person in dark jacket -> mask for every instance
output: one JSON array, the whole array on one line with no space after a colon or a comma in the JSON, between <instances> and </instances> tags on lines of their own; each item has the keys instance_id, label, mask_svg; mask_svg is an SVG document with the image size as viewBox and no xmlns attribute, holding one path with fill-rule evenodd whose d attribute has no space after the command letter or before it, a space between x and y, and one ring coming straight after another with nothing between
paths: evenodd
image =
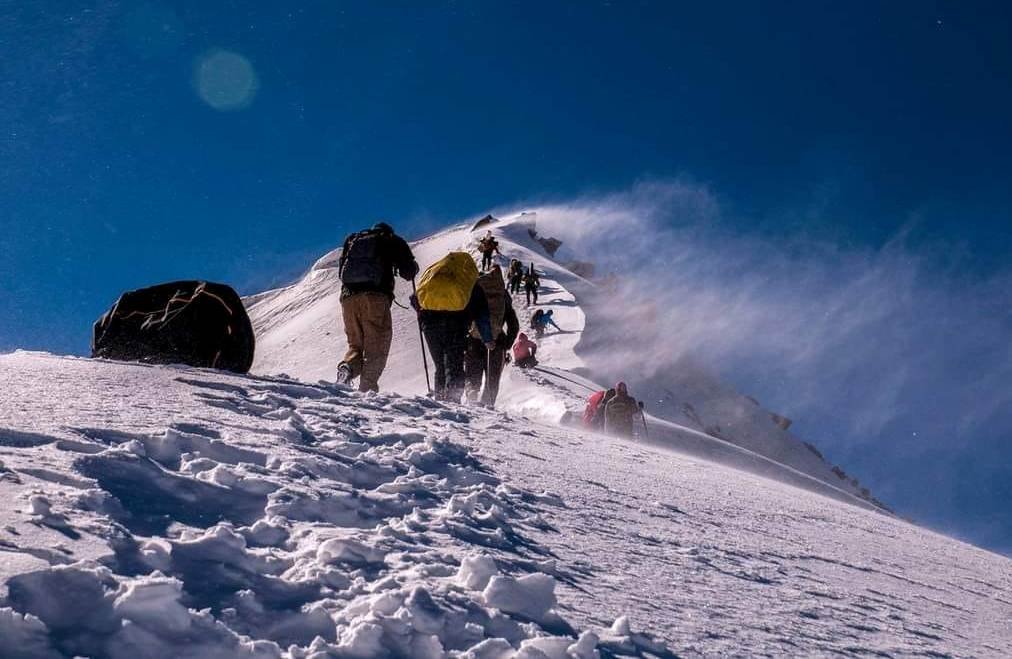
<instances>
[{"instance_id":1,"label":"person in dark jacket","mask_svg":"<svg viewBox=\"0 0 1012 659\"><path fill-rule=\"evenodd\" d=\"M519 294L521 290L524 273L522 264L516 259L512 259L507 276L509 285L509 290L510 294Z\"/></svg>"},{"instance_id":2,"label":"person in dark jacket","mask_svg":"<svg viewBox=\"0 0 1012 659\"><path fill-rule=\"evenodd\" d=\"M502 254L499 250L499 244L490 231L488 231L485 236L479 242L479 251L482 255L481 270L485 271L491 268L495 254Z\"/></svg>"},{"instance_id":3,"label":"person in dark jacket","mask_svg":"<svg viewBox=\"0 0 1012 659\"><path fill-rule=\"evenodd\" d=\"M406 280L411 280L417 275L419 267L409 246L388 224L381 222L370 229L351 234L345 239L339 261L339 273L342 281L341 304L348 349L338 368L338 382L344 384L359 376L359 391L379 391L378 382L387 362L392 338L392 320L390 308L394 297L394 273Z\"/></svg>"},{"instance_id":4,"label":"person in dark jacket","mask_svg":"<svg viewBox=\"0 0 1012 659\"><path fill-rule=\"evenodd\" d=\"M537 305L538 293L540 286L540 280L534 268L534 264L532 262L529 270L523 275L523 281L526 297L527 306L531 306L532 296L534 305Z\"/></svg>"},{"instance_id":5,"label":"person in dark jacket","mask_svg":"<svg viewBox=\"0 0 1012 659\"><path fill-rule=\"evenodd\" d=\"M615 396L605 405L604 428L606 433L618 436L633 437L633 425L635 417L639 412L639 408L635 399L628 395L627 387L624 382L618 382L615 388Z\"/></svg>"},{"instance_id":6,"label":"person in dark jacket","mask_svg":"<svg viewBox=\"0 0 1012 659\"><path fill-rule=\"evenodd\" d=\"M434 393L437 400L460 403L465 387L464 366L468 335L473 322L485 347L490 350L495 349L489 318L489 310L486 297L480 284L475 282L467 306L462 311L434 311L421 309L416 298L412 295L412 305L418 310L420 323L425 340L434 363Z\"/></svg>"},{"instance_id":7,"label":"person in dark jacket","mask_svg":"<svg viewBox=\"0 0 1012 659\"><path fill-rule=\"evenodd\" d=\"M468 339L465 363L465 374L468 402L480 401L486 407L494 407L498 393L502 370L506 363L507 352L519 334L519 321L513 308L511 299L505 288L500 267L494 264L490 271L479 277L479 284L483 289L488 303L491 329L495 348L490 349L484 344L477 327L473 325Z\"/></svg>"},{"instance_id":8,"label":"person in dark jacket","mask_svg":"<svg viewBox=\"0 0 1012 659\"><path fill-rule=\"evenodd\" d=\"M554 312L550 309L546 310L538 309L533 315L530 322L531 327L535 332L536 337L541 337L550 325L560 332L564 331L555 323L553 316Z\"/></svg>"}]
</instances>

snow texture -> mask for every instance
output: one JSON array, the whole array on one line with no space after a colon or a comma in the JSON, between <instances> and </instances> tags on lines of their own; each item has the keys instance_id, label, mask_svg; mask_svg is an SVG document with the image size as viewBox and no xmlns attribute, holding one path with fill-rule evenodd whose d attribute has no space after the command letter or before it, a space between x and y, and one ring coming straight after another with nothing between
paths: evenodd
<instances>
[{"instance_id":1,"label":"snow texture","mask_svg":"<svg viewBox=\"0 0 1012 659\"><path fill-rule=\"evenodd\" d=\"M0 494L8 503L0 514L0 654L4 657L437 657L587 659L594 657L767 655L1012 656L1012 572L1009 560L899 520L835 475L829 466L750 402L701 375L683 390L701 424L678 418L685 405L657 406L648 438L616 439L556 424L594 387L594 352L581 349L593 315L570 291L592 286L548 259L518 221L494 226L505 248L544 268L547 298L566 333L542 340L544 372L508 371L500 411L436 403L425 397L412 317L398 310L395 348L379 394L361 394L327 382L343 348L331 253L295 286L257 296L251 308L262 341L255 375L241 376L183 367L125 364L21 352L0 356ZM417 245L422 262L469 243L467 229L453 229ZM722 438L706 430L707 416L749 409L722 425Z\"/></svg>"}]
</instances>

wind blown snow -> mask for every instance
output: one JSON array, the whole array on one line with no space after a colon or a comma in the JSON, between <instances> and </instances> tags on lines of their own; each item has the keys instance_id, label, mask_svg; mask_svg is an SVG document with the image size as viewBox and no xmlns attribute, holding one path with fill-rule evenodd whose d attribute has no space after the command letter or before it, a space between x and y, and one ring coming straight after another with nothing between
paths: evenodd
<instances>
[{"instance_id":1,"label":"wind blown snow","mask_svg":"<svg viewBox=\"0 0 1012 659\"><path fill-rule=\"evenodd\" d=\"M573 416L607 369L602 306L593 284L543 252L528 218L516 217L493 228L505 248L544 272L545 296L563 330L540 339L541 371L508 370L497 411L438 403L425 397L413 316L395 307L395 341L378 396L325 383L344 348L332 254L322 257L297 284L246 299L260 341L254 375L241 376L181 367L156 367L19 352L0 356L0 495L9 503L0 514L0 645L3 657L275 657L296 658L431 657L553 659L750 655L1009 656L1012 652L1012 571L1009 560L897 519L857 483L784 428L766 409L704 373L686 371L678 382L645 379L649 432L632 439L611 438L558 424ZM468 227L455 227L412 245L423 265L472 241Z\"/></svg>"},{"instance_id":2,"label":"wind blown snow","mask_svg":"<svg viewBox=\"0 0 1012 659\"><path fill-rule=\"evenodd\" d=\"M681 371L703 366L801 424L799 429L832 445L834 458L864 471L880 496L923 520L940 525L960 516L968 500L982 503L974 519L964 519L963 530L980 541L1003 547L1012 533L1008 516L993 495L993 484L1012 480L1004 437L1012 426L1012 364L1007 341L1012 331L1012 273L1007 269L984 278L972 277L973 266L959 244L927 245L912 225L878 249L843 246L798 232L771 236L728 228L731 211L705 186L686 180L644 182L624 192L532 206L541 232L563 240L557 259L593 261L600 276L615 273L611 298L623 302L601 310L595 333L601 343L625 346L598 357L597 366L608 382L631 370L649 379L677 381ZM612 341L599 329L619 326L621 341Z\"/></svg>"}]
</instances>

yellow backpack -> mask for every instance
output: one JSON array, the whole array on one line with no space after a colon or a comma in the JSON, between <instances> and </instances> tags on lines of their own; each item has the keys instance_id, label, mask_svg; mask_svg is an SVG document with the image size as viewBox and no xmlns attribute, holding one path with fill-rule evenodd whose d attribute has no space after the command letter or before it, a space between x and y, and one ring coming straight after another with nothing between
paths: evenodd
<instances>
[{"instance_id":1,"label":"yellow backpack","mask_svg":"<svg viewBox=\"0 0 1012 659\"><path fill-rule=\"evenodd\" d=\"M452 252L425 270L417 287L417 297L419 305L424 311L460 311L466 308L479 275L476 264L469 254L464 252Z\"/></svg>"}]
</instances>

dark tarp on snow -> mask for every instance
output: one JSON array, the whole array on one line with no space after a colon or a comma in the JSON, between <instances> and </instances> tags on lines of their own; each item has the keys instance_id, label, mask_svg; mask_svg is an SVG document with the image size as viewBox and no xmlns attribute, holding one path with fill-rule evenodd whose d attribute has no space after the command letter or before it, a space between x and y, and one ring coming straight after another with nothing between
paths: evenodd
<instances>
[{"instance_id":1,"label":"dark tarp on snow","mask_svg":"<svg viewBox=\"0 0 1012 659\"><path fill-rule=\"evenodd\" d=\"M174 363L222 369L242 373L247 373L253 362L255 339L251 323L239 295L228 285L199 281L177 281L123 293L115 305L93 324L92 357L165 364Z\"/></svg>"}]
</instances>

